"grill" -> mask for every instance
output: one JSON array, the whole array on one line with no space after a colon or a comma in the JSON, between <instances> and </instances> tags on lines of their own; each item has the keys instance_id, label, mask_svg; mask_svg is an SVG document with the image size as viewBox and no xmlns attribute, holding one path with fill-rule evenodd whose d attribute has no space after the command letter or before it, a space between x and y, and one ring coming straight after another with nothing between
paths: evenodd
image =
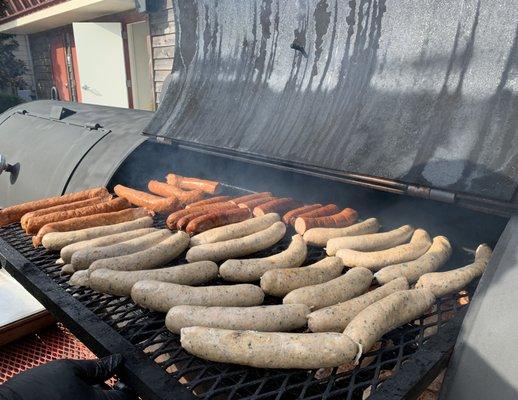
<instances>
[{"instance_id":1,"label":"grill","mask_svg":"<svg viewBox=\"0 0 518 400\"><path fill-rule=\"evenodd\" d=\"M480 338L498 334L499 347L469 346L473 339L464 331L453 357L463 348L474 349L495 362L512 359L508 352L517 346L506 337L517 329L505 304L515 304L513 282L517 219L518 160L516 90L512 83L518 52L517 9L511 0L488 1L462 0L432 1L392 0L341 1L337 0L175 0L175 61L157 113L81 104L41 101L19 105L0 116L0 205L4 206L96 186L121 184L143 190L150 179L162 180L168 172L220 181L228 194L269 191L280 197L292 197L304 203L331 203L356 209L362 218L377 217L387 231L407 223L450 238L454 253L444 270L470 263L473 251L481 242L497 247L478 289L475 281L458 295L439 299L431 313L384 336L381 346L363 356L359 365L312 371L261 370L204 361L182 351L177 337L164 328L164 315L139 308L128 299L98 294L88 289L70 287L55 263L57 255L33 248L16 224L0 230L0 258L4 266L69 329L98 356L122 353L126 359L120 377L144 399L334 399L389 399L416 398L447 364L465 316L470 329L482 317L481 304L490 301L492 314L508 316L476 327ZM467 385L474 392L501 385L493 370L474 357L456 362L456 374L485 377L456 389L461 394ZM288 239L255 256L266 256L286 248ZM324 256L320 249L311 249L307 264Z\"/></svg>"},{"instance_id":2,"label":"grill","mask_svg":"<svg viewBox=\"0 0 518 400\"><path fill-rule=\"evenodd\" d=\"M147 359L159 365L161 369L153 372L156 379L165 374L177 381L194 396L206 399L363 399L366 394L371 394L371 398L398 398L423 391L445 364L453 346L468 303L475 290L476 282L472 284L461 293L439 299L431 312L413 323L401 327L387 334L378 348L363 355L358 365L345 365L337 368L306 371L262 370L234 365L215 363L199 359L184 351L180 345L179 336L168 331L164 325L165 315L140 308L127 298L96 293L88 288L69 286L67 277L60 276L60 266L55 263L60 254L40 249L34 249L30 240L16 223L0 230L0 236L5 245L10 246L60 287L66 294L61 302L73 304L73 310L86 308L114 331L110 340L128 342L136 355L145 354ZM154 390L150 398L172 398L184 392L180 387L165 387L164 390ZM468 263L471 256L465 251L456 251L445 269ZM283 250L289 245L291 231L279 244L252 256L263 257ZM311 247L305 264L310 264L324 257L325 253L321 248ZM82 339L86 334L95 336L93 348L99 348L98 333L91 325L75 333ZM226 194L240 195L246 192L242 189L226 186ZM138 374L142 367L142 361L138 355L139 361L129 366ZM136 385L136 389L146 392L152 384L144 382ZM264 304L278 304L278 299L267 297ZM164 220L156 218L155 227L164 227ZM37 287L36 292L46 297L45 288ZM174 263L181 264L187 262L181 255ZM15 273L24 273L13 265L9 265ZM52 306L61 312L62 303ZM209 284L222 284L219 280ZM414 368L416 363L420 365L419 369Z\"/></svg>"}]
</instances>

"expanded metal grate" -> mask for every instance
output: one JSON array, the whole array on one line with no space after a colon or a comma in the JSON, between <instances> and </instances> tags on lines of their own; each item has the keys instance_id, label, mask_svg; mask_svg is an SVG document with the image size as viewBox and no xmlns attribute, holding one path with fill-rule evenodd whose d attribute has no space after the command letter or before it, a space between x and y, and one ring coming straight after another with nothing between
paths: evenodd
<instances>
[{"instance_id":1,"label":"expanded metal grate","mask_svg":"<svg viewBox=\"0 0 518 400\"><path fill-rule=\"evenodd\" d=\"M461 293L439 299L431 312L413 323L398 328L384 336L383 340L371 351L363 355L358 365L344 365L339 367L307 371L295 370L264 370L234 365L211 362L197 358L182 349L179 336L168 331L164 325L165 314L150 311L137 306L128 298L97 293L88 288L69 286L67 277L60 274L61 266L55 263L59 256L57 252L49 252L42 248L34 249L30 237L25 235L17 223L0 230L0 237L43 271L63 288L130 342L145 353L200 398L255 399L362 399L375 390L380 383L396 374L402 363L414 353L470 300L474 285ZM290 237L289 233L279 244L254 256L267 256L283 250L289 245ZM311 247L308 252L307 264L312 264L326 255L322 249ZM264 301L268 304L279 303L279 299L268 297ZM176 264L186 263L182 255L176 260ZM163 226L163 221L157 220L156 226ZM217 280L209 284L220 284L224 281Z\"/></svg>"}]
</instances>

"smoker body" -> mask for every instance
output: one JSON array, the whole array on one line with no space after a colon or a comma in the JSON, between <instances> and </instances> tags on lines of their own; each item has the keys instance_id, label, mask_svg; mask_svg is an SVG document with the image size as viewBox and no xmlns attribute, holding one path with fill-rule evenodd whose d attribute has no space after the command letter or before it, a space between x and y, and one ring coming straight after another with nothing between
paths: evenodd
<instances>
[{"instance_id":1,"label":"smoker body","mask_svg":"<svg viewBox=\"0 0 518 400\"><path fill-rule=\"evenodd\" d=\"M517 9L510 0L496 2L451 0L419 2L388 0L337 1L295 0L208 1L180 0L174 2L177 38L172 79L157 114L59 102L38 102L21 105L0 116L0 152L20 169L0 175L1 206L92 186L121 184L144 189L149 179L163 179L167 171L221 181L229 192L269 191L306 202L332 203L357 208L362 218L378 217L386 230L408 223L451 238L455 251L445 270L469 263L474 248L483 241L497 248L474 298L464 326L479 329L484 314L516 303L516 293L501 282L514 266L512 243L516 240L517 137L518 103L512 76L518 51ZM402 328L385 338L395 346L374 353L372 365L317 380L314 371L263 371L202 361L181 351L177 338L165 332L162 316L141 310L127 301L69 287L43 255L26 248L15 231L0 232L0 252L7 268L100 356L119 350L130 355L124 375L144 398L162 399L180 396L256 398L362 398L368 388L374 399L415 398L447 362L466 308L459 308L456 299L446 299L441 314L454 313L455 317L424 343L420 330L418 344L405 342L410 332ZM500 377L486 373L490 366L475 362L465 351L478 340L465 329L453 360L457 375L446 379L444 398L458 398L463 391L461 375L487 377L469 381L474 394L479 386L488 389ZM491 358L510 368L518 350L509 333L518 329L515 318L491 319L494 346ZM75 114L60 118L53 106L70 108ZM384 370L397 369L392 379L382 380ZM157 359L162 369L149 361ZM13 131L21 132L14 142ZM475 283L468 288L471 297Z\"/></svg>"}]
</instances>

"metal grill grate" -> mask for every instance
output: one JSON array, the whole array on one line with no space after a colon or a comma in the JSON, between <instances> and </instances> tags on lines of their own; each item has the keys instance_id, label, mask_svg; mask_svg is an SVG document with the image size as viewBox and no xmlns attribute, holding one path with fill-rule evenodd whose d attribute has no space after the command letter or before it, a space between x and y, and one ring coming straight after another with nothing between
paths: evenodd
<instances>
[{"instance_id":1,"label":"metal grill grate","mask_svg":"<svg viewBox=\"0 0 518 400\"><path fill-rule=\"evenodd\" d=\"M395 375L402 364L413 354L451 318L469 302L474 286L459 294L439 299L431 312L413 323L399 328L385 335L381 343L372 351L363 355L358 365L346 365L336 368L307 371L293 370L263 370L240 366L215 363L200 359L184 351L180 345L179 336L168 331L164 325L164 314L144 310L127 298L97 293L88 288L69 286L68 277L60 276L60 266L56 265L57 253L33 248L29 237L25 235L18 225L14 224L0 230L0 236L8 243L49 276L65 290L98 316L137 348L143 351L196 395L201 398L258 399L361 399L376 389L381 382ZM254 256L267 256L285 249L290 241L290 234L274 248L258 253ZM310 264L324 257L323 249L310 248L306 264ZM265 303L270 304L279 303L278 299L267 297ZM176 259L176 264L186 263L183 256ZM163 226L163 221L156 220L156 226ZM222 284L219 280L210 284Z\"/></svg>"}]
</instances>

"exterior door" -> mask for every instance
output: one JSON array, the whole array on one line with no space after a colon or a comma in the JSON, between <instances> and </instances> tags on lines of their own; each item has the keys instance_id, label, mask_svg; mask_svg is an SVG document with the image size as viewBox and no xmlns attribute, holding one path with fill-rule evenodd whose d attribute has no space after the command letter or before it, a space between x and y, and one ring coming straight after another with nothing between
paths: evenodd
<instances>
[{"instance_id":1,"label":"exterior door","mask_svg":"<svg viewBox=\"0 0 518 400\"><path fill-rule=\"evenodd\" d=\"M133 104L133 108L154 111L154 98L151 61L151 56L149 36L149 30L147 21L141 21L139 22L131 23L127 25L129 54L131 75Z\"/></svg>"},{"instance_id":2,"label":"exterior door","mask_svg":"<svg viewBox=\"0 0 518 400\"><path fill-rule=\"evenodd\" d=\"M100 23L87 22L83 23L73 23L73 27L81 85L80 89L83 103L86 103L128 108L128 96L121 23L115 22L104 22Z\"/></svg>"},{"instance_id":3,"label":"exterior door","mask_svg":"<svg viewBox=\"0 0 518 400\"><path fill-rule=\"evenodd\" d=\"M53 33L50 38L51 61L52 71L53 85L57 91L58 99L64 101L72 101L81 102L81 97L78 92L79 82L78 75L77 58L72 30L70 29L63 29Z\"/></svg>"}]
</instances>

